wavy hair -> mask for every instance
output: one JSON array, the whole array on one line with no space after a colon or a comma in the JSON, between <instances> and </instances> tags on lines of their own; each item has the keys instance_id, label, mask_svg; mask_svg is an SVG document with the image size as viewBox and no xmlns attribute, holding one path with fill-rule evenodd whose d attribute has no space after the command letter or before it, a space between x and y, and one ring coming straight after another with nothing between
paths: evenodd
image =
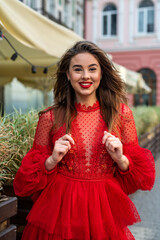
<instances>
[{"instance_id":1,"label":"wavy hair","mask_svg":"<svg viewBox=\"0 0 160 240\"><path fill-rule=\"evenodd\" d=\"M115 119L118 114L121 102L127 104L127 100L125 90L125 86L123 82L113 64L108 58L106 53L95 44L91 42L87 41L79 41L64 54L59 62L57 71L55 75L56 81L54 87L54 102L55 104L51 107L54 108L55 125L59 127L59 124L66 124L66 132L68 133L71 127L71 123L74 117L76 117L77 113L76 109L74 104L76 100L74 90L71 85L67 78L67 74L66 74L69 69L71 59L76 55L80 53L84 53L86 52L92 54L96 58L100 65L103 74L101 79L100 84L96 91L96 95L100 105L102 116L107 125L109 131L112 132L113 123Z\"/></svg>"}]
</instances>

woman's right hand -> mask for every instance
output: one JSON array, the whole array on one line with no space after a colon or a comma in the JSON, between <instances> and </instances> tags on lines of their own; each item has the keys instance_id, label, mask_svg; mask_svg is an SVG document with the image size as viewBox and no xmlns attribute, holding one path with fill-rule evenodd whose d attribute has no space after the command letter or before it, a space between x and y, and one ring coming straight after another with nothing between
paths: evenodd
<instances>
[{"instance_id":1,"label":"woman's right hand","mask_svg":"<svg viewBox=\"0 0 160 240\"><path fill-rule=\"evenodd\" d=\"M67 134L57 140L56 142L55 140L55 145L52 153L52 157L53 161L57 163L61 161L62 159L67 153L71 148L71 144L74 144L74 141L72 137L70 136L72 135Z\"/></svg>"},{"instance_id":2,"label":"woman's right hand","mask_svg":"<svg viewBox=\"0 0 160 240\"><path fill-rule=\"evenodd\" d=\"M71 148L71 144L75 144L74 140L73 139L70 134L66 134L60 138L56 141L55 142L54 148L52 154L45 162L45 166L48 171L51 170L58 164Z\"/></svg>"}]
</instances>

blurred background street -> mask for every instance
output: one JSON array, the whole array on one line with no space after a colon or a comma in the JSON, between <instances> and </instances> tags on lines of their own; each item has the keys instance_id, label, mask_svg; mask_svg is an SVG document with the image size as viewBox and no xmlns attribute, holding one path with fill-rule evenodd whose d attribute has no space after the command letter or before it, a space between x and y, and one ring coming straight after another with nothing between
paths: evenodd
<instances>
[{"instance_id":1,"label":"blurred background street","mask_svg":"<svg viewBox=\"0 0 160 240\"><path fill-rule=\"evenodd\" d=\"M141 217L142 222L141 222L130 227L129 228L134 236L136 240L159 240L160 238L160 156L156 161L156 179L155 184L152 190L143 192L144 191L138 191L134 194L131 197L132 200L137 208L138 211Z\"/></svg>"}]
</instances>

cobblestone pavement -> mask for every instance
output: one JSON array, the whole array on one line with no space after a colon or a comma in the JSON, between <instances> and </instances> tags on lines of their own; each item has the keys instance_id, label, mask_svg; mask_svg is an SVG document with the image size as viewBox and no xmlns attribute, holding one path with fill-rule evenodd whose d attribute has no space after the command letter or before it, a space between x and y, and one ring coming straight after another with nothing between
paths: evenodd
<instances>
[{"instance_id":1,"label":"cobblestone pavement","mask_svg":"<svg viewBox=\"0 0 160 240\"><path fill-rule=\"evenodd\" d=\"M138 191L134 194L130 196L131 199L134 203L141 217L141 222L129 227L136 240L160 240L160 156L156 161L156 179L155 184L152 190L150 191Z\"/></svg>"}]
</instances>

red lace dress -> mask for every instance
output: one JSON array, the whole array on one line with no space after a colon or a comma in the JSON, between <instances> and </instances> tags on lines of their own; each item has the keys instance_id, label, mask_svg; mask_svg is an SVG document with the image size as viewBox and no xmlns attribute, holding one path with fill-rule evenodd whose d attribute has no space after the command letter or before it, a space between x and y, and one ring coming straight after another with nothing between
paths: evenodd
<instances>
[{"instance_id":1,"label":"red lace dress","mask_svg":"<svg viewBox=\"0 0 160 240\"><path fill-rule=\"evenodd\" d=\"M124 104L121 108L122 113L121 120L121 126L114 126L123 143L123 150L130 162L129 170L126 172L122 172L113 161L102 143L103 134L107 127L102 118L98 101L91 107L80 106L80 104L76 105L78 113L77 117L72 123L71 133L75 143L71 149L57 166L51 171L46 170L44 164L45 160L51 155L55 141L65 134L65 126L61 127L57 132L52 133L52 129L54 118L53 109L41 115L37 128L33 147L24 158L15 178L14 183L15 193L20 196L26 196L33 195L34 205L27 218L28 222L22 238L24 240L65 240L119 240L134 239L127 227L141 220L133 203L127 195L134 192L138 189L149 190L153 187L155 177L154 164L154 160L150 151L139 147L137 137L135 126L131 110Z\"/></svg>"}]
</instances>

